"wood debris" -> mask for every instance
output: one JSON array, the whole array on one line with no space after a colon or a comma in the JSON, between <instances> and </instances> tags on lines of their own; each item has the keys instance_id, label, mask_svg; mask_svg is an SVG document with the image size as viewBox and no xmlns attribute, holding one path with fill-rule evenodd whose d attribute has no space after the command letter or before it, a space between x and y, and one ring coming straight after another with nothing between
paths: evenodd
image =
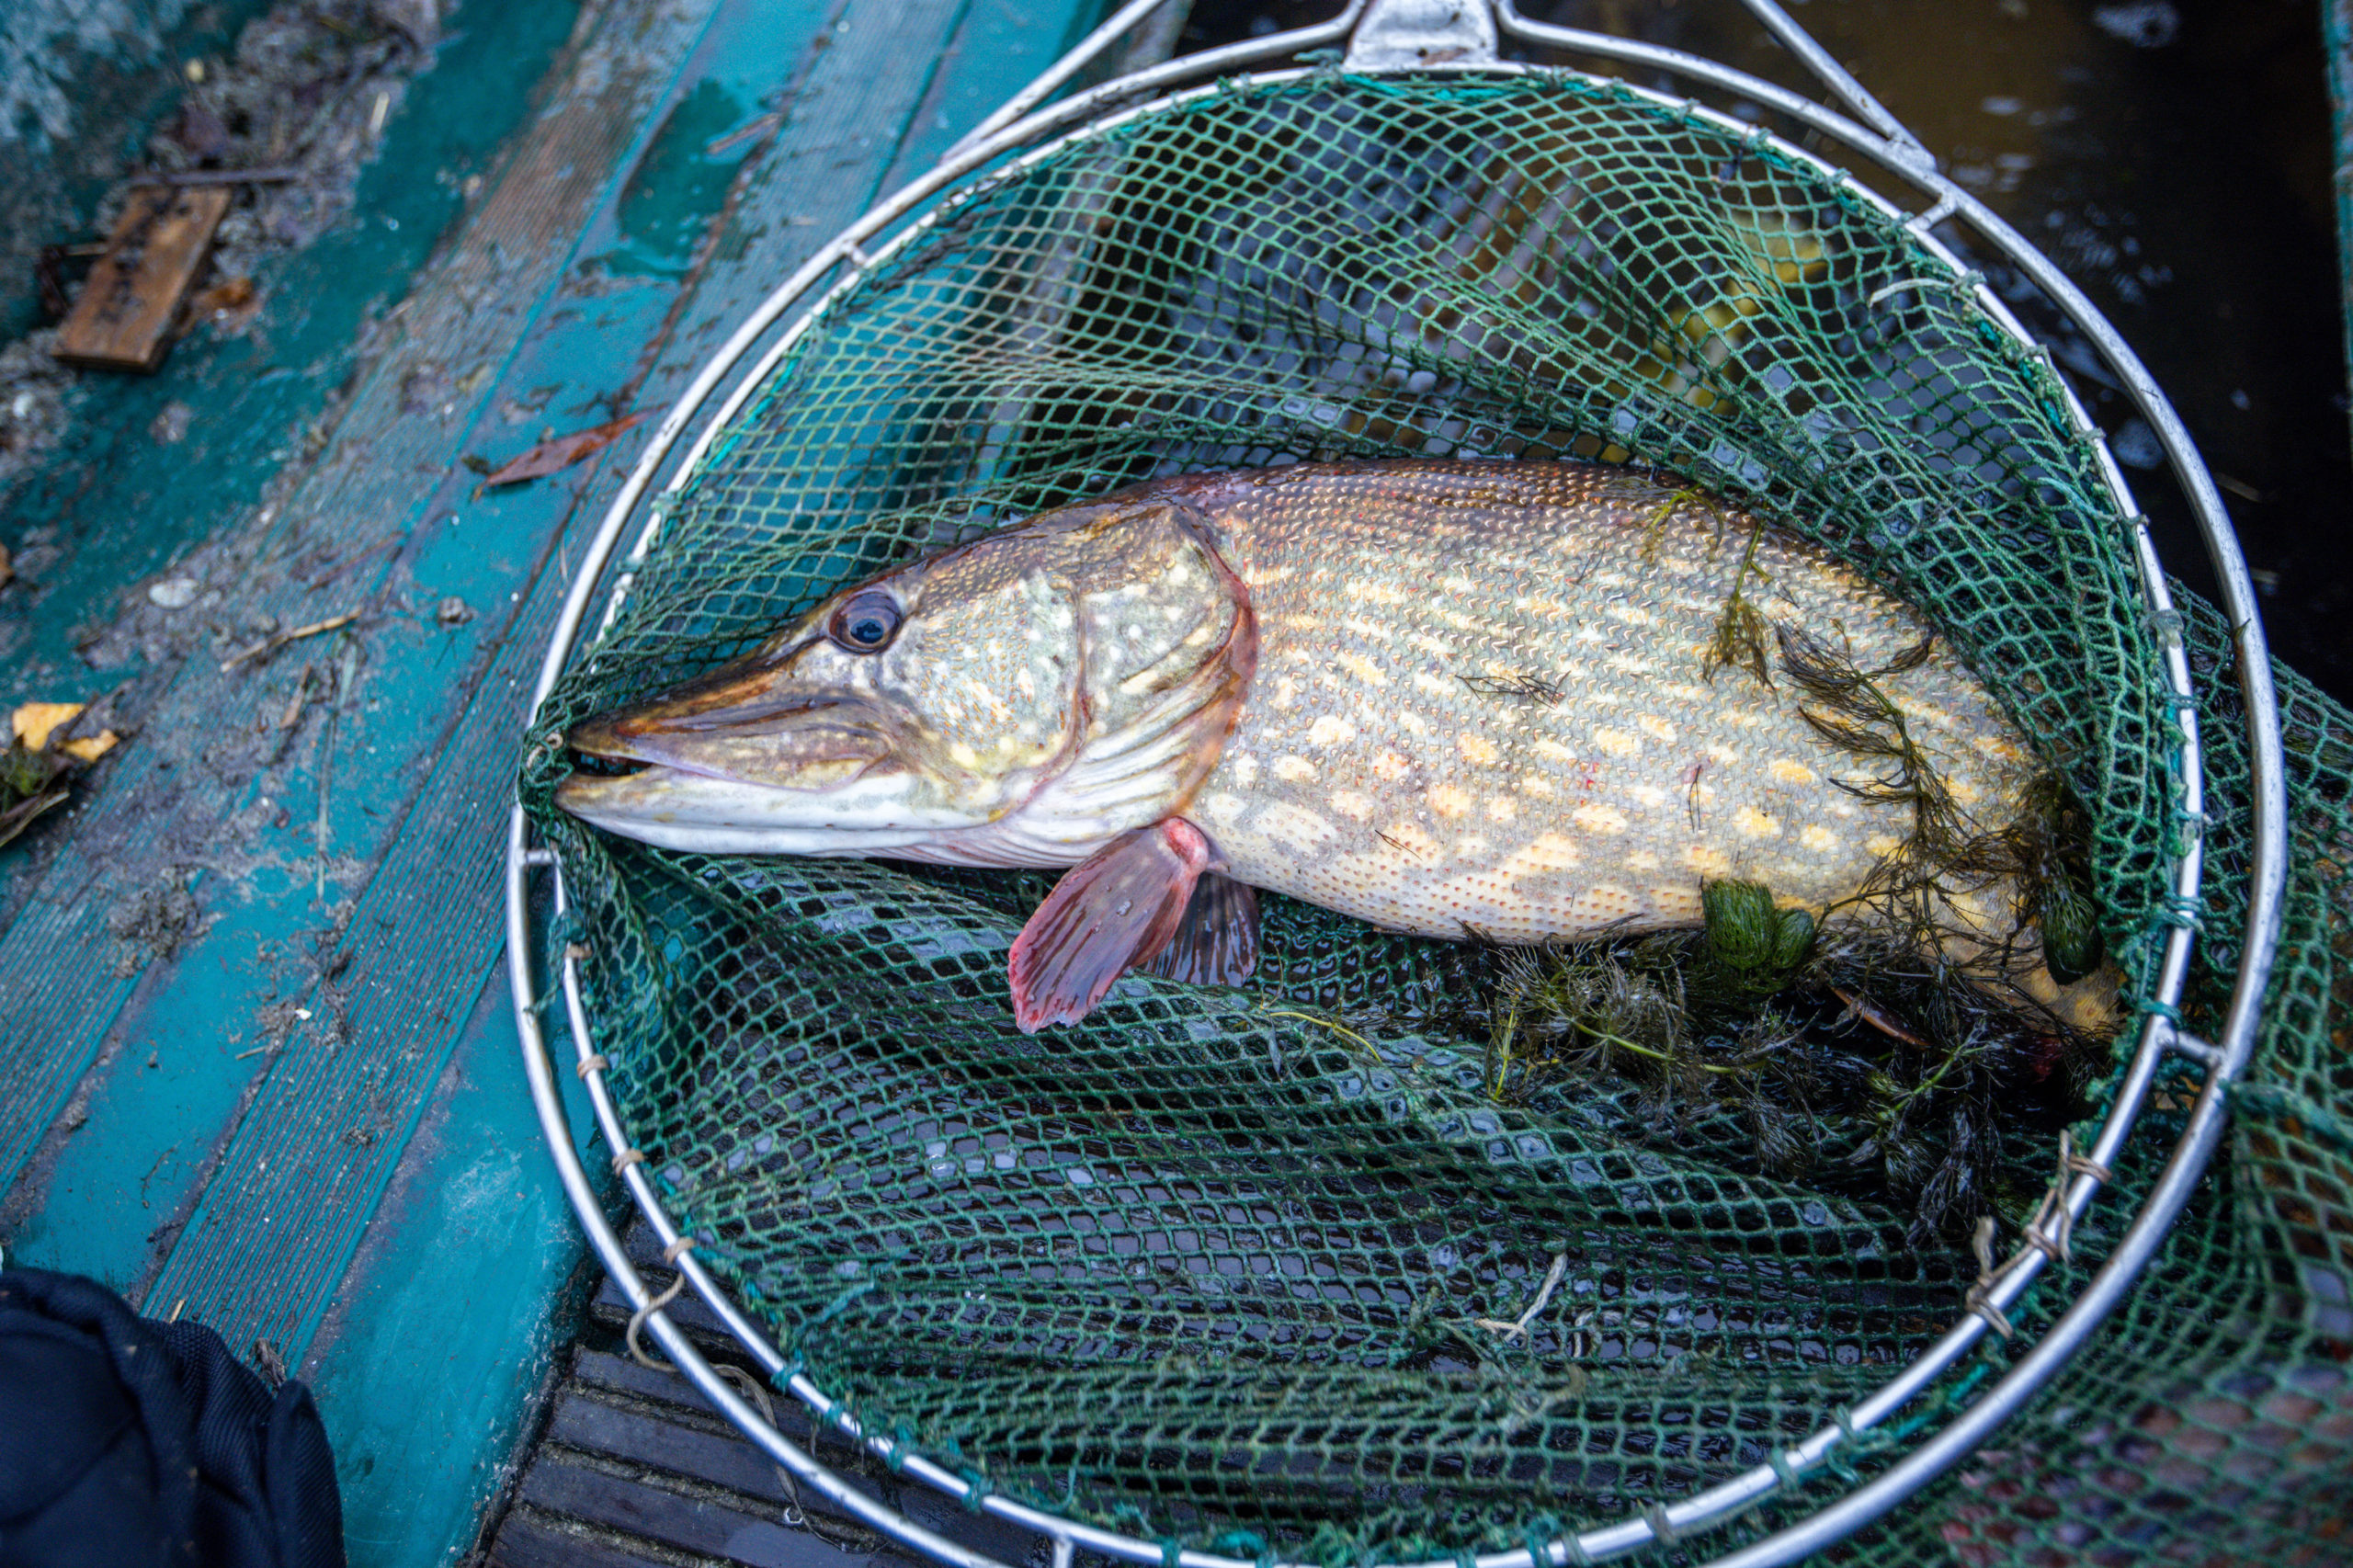
<instances>
[{"instance_id":1,"label":"wood debris","mask_svg":"<svg viewBox=\"0 0 2353 1568\"><path fill-rule=\"evenodd\" d=\"M359 612L355 609L339 616L275 633L240 651L220 665L222 673L229 673L250 660L262 657L292 642L340 629L355 621Z\"/></svg>"},{"instance_id":2,"label":"wood debris","mask_svg":"<svg viewBox=\"0 0 2353 1568\"><path fill-rule=\"evenodd\" d=\"M163 358L183 300L207 258L214 233L232 203L232 191L219 187L201 188L144 187L133 193L61 332L54 355L62 362L91 368L153 371Z\"/></svg>"}]
</instances>

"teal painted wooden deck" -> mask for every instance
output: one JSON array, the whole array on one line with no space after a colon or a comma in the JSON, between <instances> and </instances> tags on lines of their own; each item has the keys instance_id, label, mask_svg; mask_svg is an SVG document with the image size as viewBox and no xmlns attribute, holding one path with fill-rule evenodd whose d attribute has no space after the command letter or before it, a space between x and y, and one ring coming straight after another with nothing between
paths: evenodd
<instances>
[{"instance_id":1,"label":"teal painted wooden deck","mask_svg":"<svg viewBox=\"0 0 2353 1568\"><path fill-rule=\"evenodd\" d=\"M72 437L13 496L7 540L40 564L0 601L0 699L105 700L126 742L94 770L79 801L0 856L0 1234L10 1259L95 1275L144 1307L210 1322L241 1350L266 1340L314 1387L336 1449L355 1564L432 1564L465 1550L571 1319L581 1251L530 1115L501 966L503 835L524 704L580 547L653 426L562 475L485 494L463 458L503 462L540 437L668 402L748 308L836 228L917 172L1097 18L1097 0L467 0L450 14L438 63L412 85L345 226L263 279L268 308L250 336L183 342L159 376L92 385ZM228 654L266 634L354 611L351 626L224 669ZM185 441L159 444L149 426L174 402L192 411ZM146 596L160 575L194 581L194 602L170 609Z\"/></svg>"}]
</instances>

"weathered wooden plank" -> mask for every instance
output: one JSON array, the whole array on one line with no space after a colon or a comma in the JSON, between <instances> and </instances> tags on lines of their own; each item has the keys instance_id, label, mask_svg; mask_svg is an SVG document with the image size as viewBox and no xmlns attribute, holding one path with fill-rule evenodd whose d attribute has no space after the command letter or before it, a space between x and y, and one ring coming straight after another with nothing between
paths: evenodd
<instances>
[{"instance_id":1,"label":"weathered wooden plank","mask_svg":"<svg viewBox=\"0 0 2353 1568\"><path fill-rule=\"evenodd\" d=\"M383 330L391 344L362 382L326 456L277 503L275 517L194 562L286 626L365 607L347 642L290 650L226 673L199 657L142 710L135 754L83 812L33 897L0 940L0 1182L79 1079L89 1119L77 1133L52 1129L30 1198L38 1233L11 1255L89 1261L89 1271L215 1322L239 1345L267 1336L295 1360L331 1310L313 1378L338 1442L364 1428L377 1463L374 1518L396 1518L404 1425L397 1387L355 1374L414 1349L435 1299L532 1333L525 1287L500 1288L494 1241L436 1260L435 1205L382 1194L498 952L498 846L522 705L561 591L562 532L593 519L629 451L513 494L473 499L454 451L504 458L530 444L542 418L562 427L665 398L713 340L819 239L868 205L946 72L997 72L992 103L1030 74L1031 61L949 54L938 41L970 9L809 6L787 14L726 0L665 97L660 82L710 6L620 0L596 12L570 80L453 244ZM199 933L174 956L119 945L109 919L178 878ZM416 1290L376 1290L347 1263L370 1215L415 1229ZM724 158L703 149L756 119L780 80L793 97L771 151L798 171L784 180L745 142ZM518 1095L506 1118L460 1097L485 1157L539 1159ZM470 1351L454 1343L414 1367L421 1403L465 1385ZM719 223L665 193L741 163ZM452 1190L486 1178L482 1164L434 1159L430 1127L415 1149ZM426 1561L434 1547L369 1539L373 1562ZM431 610L454 591L476 619L444 627ZM356 563L315 590L307 562ZM808 47L819 23L850 22L824 51ZM276 719L308 693L307 717L281 734ZM571 118L585 96L611 136ZM142 1171L151 1208L125 1223ZM574 404L597 392L618 397L601 412ZM700 237L665 251L663 230Z\"/></svg>"},{"instance_id":2,"label":"weathered wooden plank","mask_svg":"<svg viewBox=\"0 0 2353 1568\"><path fill-rule=\"evenodd\" d=\"M266 1088L236 1133L151 1291L155 1300L187 1298L237 1343L257 1335L293 1348L304 1343L388 1169L402 1129L385 1125L387 1149L353 1147L348 1130L378 1125L388 1108L414 1105L447 1048L446 999L454 984L478 984L496 957L503 917L500 852L513 759L526 697L565 585L540 567L553 556L553 543L537 563L518 562L521 606L506 626L470 708L441 729L432 776L353 906L349 930L364 934L339 1002L342 1026L364 1051L300 1036L277 1061ZM881 7L890 26L864 26L859 11L812 59L769 161L759 165L805 181L789 199L819 213L821 233L861 210L922 98L963 7L953 0ZM725 244L705 247L692 295L654 350L666 367L668 348L703 343L706 328L732 323L793 256L730 256ZM422 582L457 573L475 548L455 524L421 534L408 564ZM775 17L746 6L723 9L706 49L742 48L779 32ZM522 496L505 493L468 509L469 517L519 504ZM867 171L855 184L836 172L847 153ZM731 215L763 222L768 210L746 199ZM499 381L517 393L531 383L510 371ZM626 216L628 191L608 210Z\"/></svg>"},{"instance_id":3,"label":"weathered wooden plank","mask_svg":"<svg viewBox=\"0 0 2353 1568\"><path fill-rule=\"evenodd\" d=\"M608 201L650 106L670 88L716 0L615 0L570 62L556 104L538 121L452 249L423 279L386 330L396 338L356 396L338 439L282 505L268 533L219 548L214 571L246 574L252 610L290 626L364 602L362 630L329 653L222 672L213 659L191 660L138 721L140 733L0 942L0 1187L10 1183L112 1029L117 1048L100 1073L116 1113L54 1144L55 1176L29 1197L48 1239L112 1244L121 1223L67 1224L50 1197L107 1190L176 1139L178 1173L200 1184L252 1087L276 1074L280 1051L236 1061L256 1036L339 1051L335 1008L302 1005L319 983L317 933L348 929L345 892L378 857L426 778L437 733L450 724L512 616L490 614L451 630L402 613L412 576L392 564L437 492L415 475L449 472L453 439L438 410L461 401L477 418L496 389L485 374L460 391L473 366L501 362L564 272L588 215ZM111 926L166 888L193 902L187 925L251 912L243 951L271 942L284 973L224 969L185 951L155 975L134 1017L116 1023L146 955L118 943ZM476 604L502 601L549 538L537 517L522 550L483 550L469 540ZM394 637L405 638L423 676L406 691L353 690ZM313 590L286 565L309 552L342 556L388 545L373 566ZM465 980L432 998L449 1039L464 1015ZM130 1290L142 1284L139 1265L116 1257L86 1269ZM339 750L347 760L337 808L323 812L323 798ZM356 1120L326 1131L325 1140L383 1135ZM203 1053L191 1041L209 1032L216 1044L248 1037L227 1051ZM302 713L292 733L273 733L271 714ZM396 764L350 764L374 745ZM150 1053L159 1069L135 1076Z\"/></svg>"},{"instance_id":4,"label":"weathered wooden plank","mask_svg":"<svg viewBox=\"0 0 2353 1568\"><path fill-rule=\"evenodd\" d=\"M550 1429L545 1440L603 1456L620 1465L664 1463L660 1456L682 1428L699 1437L713 1437L718 1415L681 1375L645 1369L624 1357L580 1349L565 1392L587 1403L612 1403L607 1395L618 1393L632 1403L627 1425L608 1424L601 1417ZM901 1508L924 1526L1008 1562L1037 1562L1046 1554L1042 1538L1004 1521L976 1514L926 1487L906 1486L896 1493ZM838 1541L858 1542L872 1538L870 1528L804 1491L798 1505ZM804 1432L805 1414L789 1395L777 1395L779 1413L788 1436ZM722 1437L737 1447L733 1465L765 1465L765 1456L730 1428ZM841 1439L829 1436L821 1446L821 1458L857 1470ZM731 1483L713 1472L713 1481L756 1496L771 1497L753 1479ZM882 1548L892 1561L915 1555L892 1542ZM701 1454L701 1449L668 1449L673 1452Z\"/></svg>"},{"instance_id":5,"label":"weathered wooden plank","mask_svg":"<svg viewBox=\"0 0 2353 1568\"><path fill-rule=\"evenodd\" d=\"M474 1543L482 1506L512 1478L507 1468L518 1440L538 1423L537 1398L569 1359L561 1344L573 1328L565 1297L582 1251L576 1222L543 1150L506 1132L529 1101L504 987L486 986L440 1080L299 1372L312 1386L337 1461L348 1558L367 1568L446 1568Z\"/></svg>"},{"instance_id":6,"label":"weathered wooden plank","mask_svg":"<svg viewBox=\"0 0 2353 1568\"><path fill-rule=\"evenodd\" d=\"M559 1400L547 1428L548 1440L638 1465L657 1468L780 1505L793 1501L772 1461L746 1438L735 1432L715 1433L632 1411L572 1392Z\"/></svg>"},{"instance_id":7,"label":"weathered wooden plank","mask_svg":"<svg viewBox=\"0 0 2353 1568\"><path fill-rule=\"evenodd\" d=\"M674 1560L631 1551L584 1533L566 1530L560 1524L526 1510L509 1517L503 1525L496 1542L487 1555L487 1568L675 1568Z\"/></svg>"},{"instance_id":8,"label":"weathered wooden plank","mask_svg":"<svg viewBox=\"0 0 2353 1568\"><path fill-rule=\"evenodd\" d=\"M60 333L54 356L63 362L94 369L153 371L163 360L182 300L208 256L215 230L230 207L233 193L226 187L176 188L158 186L135 189Z\"/></svg>"},{"instance_id":9,"label":"weathered wooden plank","mask_svg":"<svg viewBox=\"0 0 2353 1568\"><path fill-rule=\"evenodd\" d=\"M625 1356L582 1348L575 1350L572 1377L575 1381L646 1402L669 1404L687 1410L708 1412L709 1408L692 1384L674 1371L645 1368Z\"/></svg>"},{"instance_id":10,"label":"weathered wooden plank","mask_svg":"<svg viewBox=\"0 0 2353 1568\"><path fill-rule=\"evenodd\" d=\"M753 1568L829 1568L870 1561L833 1548L804 1528L797 1529L709 1495L689 1495L574 1464L545 1454L534 1461L517 1491L518 1502L684 1551Z\"/></svg>"}]
</instances>

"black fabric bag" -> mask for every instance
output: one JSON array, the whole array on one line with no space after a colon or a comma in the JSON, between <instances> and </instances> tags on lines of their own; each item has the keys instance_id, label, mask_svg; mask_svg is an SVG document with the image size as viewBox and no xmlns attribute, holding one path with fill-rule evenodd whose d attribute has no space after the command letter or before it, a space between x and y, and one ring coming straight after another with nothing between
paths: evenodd
<instances>
[{"instance_id":1,"label":"black fabric bag","mask_svg":"<svg viewBox=\"0 0 2353 1568\"><path fill-rule=\"evenodd\" d=\"M193 1323L166 1324L140 1317L115 1293L84 1278L35 1269L0 1271L0 1568L345 1568L339 1499L325 1433L307 1388L290 1380L273 1390L233 1356L216 1332Z\"/></svg>"}]
</instances>

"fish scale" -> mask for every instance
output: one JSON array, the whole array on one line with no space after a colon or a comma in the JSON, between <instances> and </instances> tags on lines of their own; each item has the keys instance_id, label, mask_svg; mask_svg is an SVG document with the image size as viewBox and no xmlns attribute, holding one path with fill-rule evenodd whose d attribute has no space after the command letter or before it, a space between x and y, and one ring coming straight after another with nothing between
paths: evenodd
<instances>
[{"instance_id":1,"label":"fish scale","mask_svg":"<svg viewBox=\"0 0 2353 1568\"><path fill-rule=\"evenodd\" d=\"M1985 841L2027 822L2039 767L1985 689L1912 609L1793 534L1623 467L1428 461L1300 466L1169 478L1053 512L841 591L745 657L655 699L574 729L575 749L645 766L626 776L574 775L556 798L587 822L676 849L893 857L963 865L1073 866L1015 941L1008 969L1021 1028L1080 1018L1127 970L1238 983L1256 963L1256 888L1281 892L1403 933L1529 944L1699 925L1708 883L1736 878L1834 926L1887 917L1881 893L1920 825L1917 782L1933 781L1950 839ZM2071 997L2050 976L2012 876L1939 876L1928 914L1944 960L2092 1028L2111 1021L2112 979ZM1824 733L1821 675L1866 679L1889 735ZM1813 651L1813 690L1792 670L1790 647Z\"/></svg>"},{"instance_id":2,"label":"fish scale","mask_svg":"<svg viewBox=\"0 0 2353 1568\"><path fill-rule=\"evenodd\" d=\"M1572 466L1405 463L1353 469L1303 467L1167 487L1210 517L1222 553L1249 589L1260 639L1258 670L1237 725L1189 811L1244 880L1405 932L1521 942L1698 924L1703 881L1731 877L1765 882L1781 903L1819 910L1852 895L1911 831L1909 805L1864 800L1836 784L1870 778L1870 766L1837 750L1803 717L1799 688L1706 657L1739 573L1764 617L1832 636L1863 671L1893 663L1929 633L1915 614L1858 574L1780 529L1765 528L1728 507L1622 471ZM1922 665L1879 683L1953 796L1984 831L2018 816L2032 762L1984 687L1940 645Z\"/></svg>"}]
</instances>

